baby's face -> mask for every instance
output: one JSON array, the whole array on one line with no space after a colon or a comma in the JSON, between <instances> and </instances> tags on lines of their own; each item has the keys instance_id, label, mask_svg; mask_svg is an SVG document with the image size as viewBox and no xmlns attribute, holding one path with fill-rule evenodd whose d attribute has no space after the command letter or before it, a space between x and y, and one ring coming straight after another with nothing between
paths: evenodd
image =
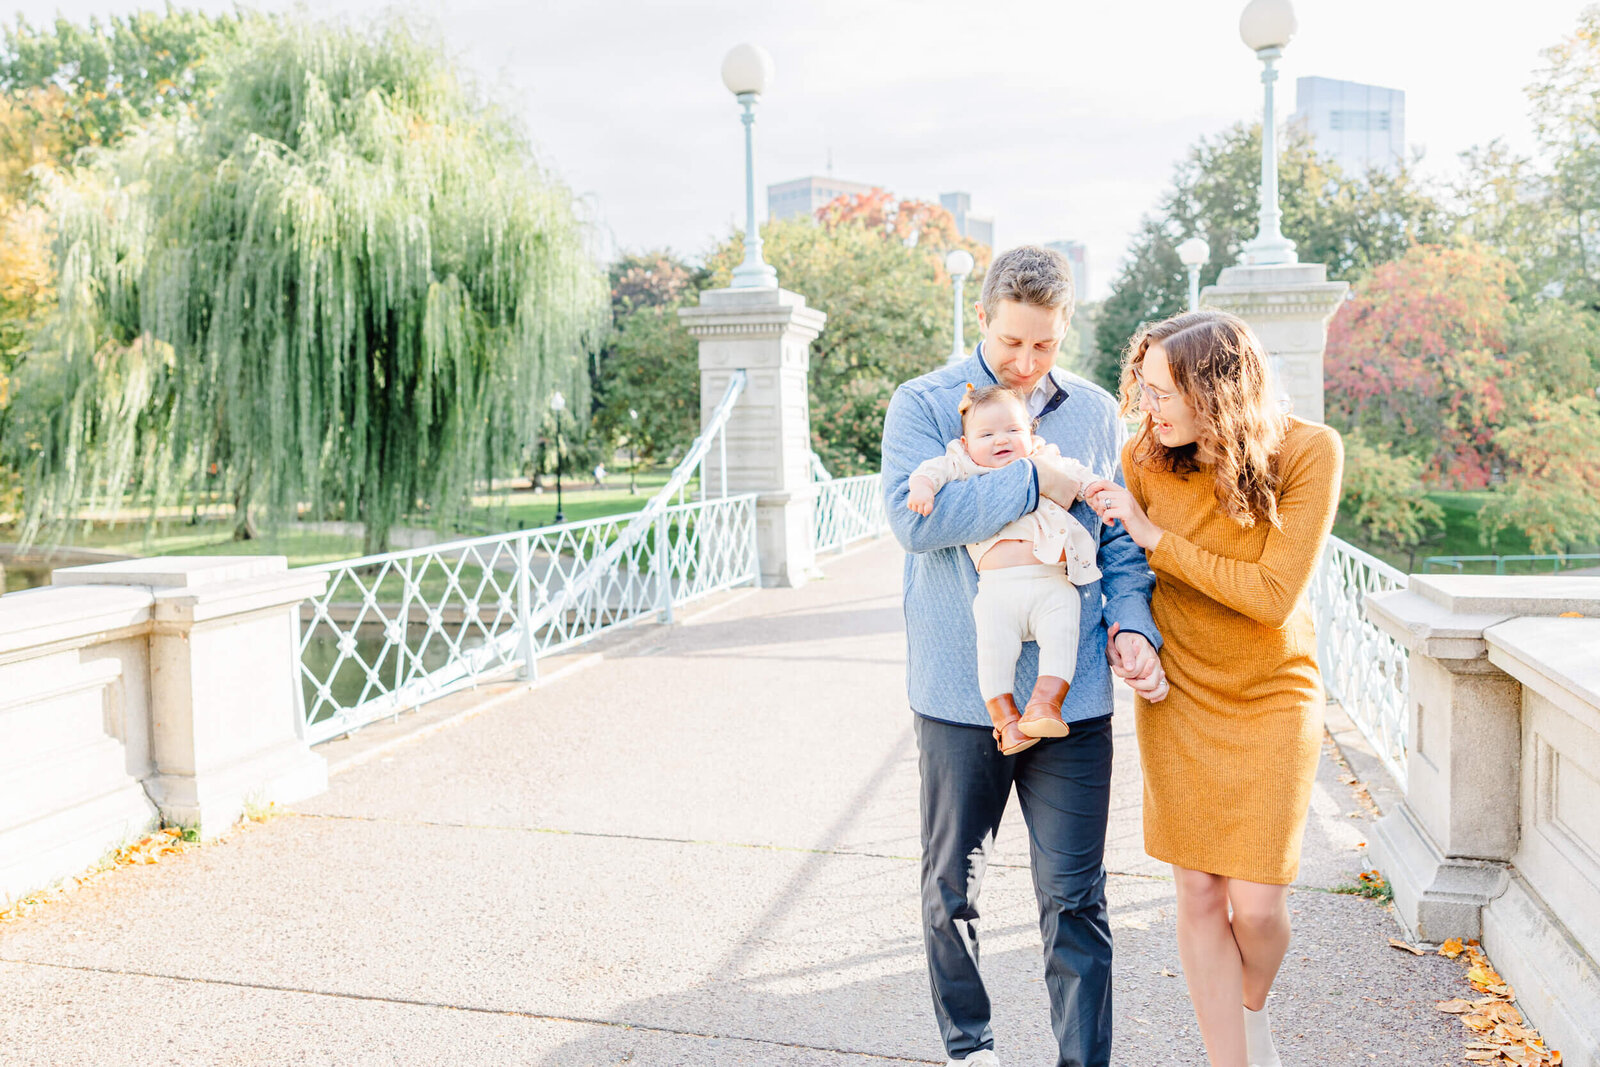
<instances>
[{"instance_id":1,"label":"baby's face","mask_svg":"<svg viewBox=\"0 0 1600 1067\"><path fill-rule=\"evenodd\" d=\"M1031 454L1032 448L1031 421L1019 403L1002 401L985 404L968 415L962 442L971 458L980 466L994 468L1002 467L1014 460Z\"/></svg>"}]
</instances>

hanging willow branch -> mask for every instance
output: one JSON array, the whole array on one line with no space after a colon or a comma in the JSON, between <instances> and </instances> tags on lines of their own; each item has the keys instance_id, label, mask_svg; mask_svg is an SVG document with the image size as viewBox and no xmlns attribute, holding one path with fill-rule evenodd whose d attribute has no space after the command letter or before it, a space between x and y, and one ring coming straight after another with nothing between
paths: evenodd
<instances>
[{"instance_id":1,"label":"hanging willow branch","mask_svg":"<svg viewBox=\"0 0 1600 1067\"><path fill-rule=\"evenodd\" d=\"M50 516L133 497L152 505L176 502L195 490L213 465L244 517L253 502L281 521L303 503L340 506L366 523L368 550L383 551L391 525L422 506L441 522L467 497L475 475L512 466L532 440L544 396L557 387L583 398L585 358L598 345L607 305L603 278L589 254L569 190L538 167L528 146L493 109L475 100L443 58L398 22L366 34L335 26L264 21L240 36L247 44L219 59L221 94L198 118L132 138L56 188L61 305L56 366L38 388L60 402L43 433L30 495L33 530Z\"/></svg>"}]
</instances>

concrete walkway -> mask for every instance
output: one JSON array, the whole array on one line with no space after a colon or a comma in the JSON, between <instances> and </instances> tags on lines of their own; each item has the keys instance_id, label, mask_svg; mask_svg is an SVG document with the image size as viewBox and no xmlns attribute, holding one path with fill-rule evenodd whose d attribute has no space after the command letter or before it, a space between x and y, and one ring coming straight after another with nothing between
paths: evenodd
<instances>
[{"instance_id":1,"label":"concrete walkway","mask_svg":"<svg viewBox=\"0 0 1600 1067\"><path fill-rule=\"evenodd\" d=\"M943 1062L929 1002L917 908L917 766L904 694L898 547L883 541L827 564L827 578L796 591L737 592L683 625L634 631L605 659L335 775L330 792L286 815L154 866L126 869L0 932L1 1060L7 1064L235 1064L838 1065ZM1457 963L1393 950L1394 921L1377 903L1327 892L1362 868L1367 819L1334 763L1324 761L1293 908L1297 932L1272 1005L1289 1065L1458 1063L1461 1028L1432 1004L1466 991ZM1174 949L1172 884L1141 848L1139 776L1130 709L1118 715L1118 758L1108 861L1116 949L1117 1064L1204 1064ZM1053 1064L1035 907L1020 816L1012 809L983 895L983 967L995 998L999 1051L1007 1064ZM327 751L338 760L359 749L366 732Z\"/></svg>"}]
</instances>

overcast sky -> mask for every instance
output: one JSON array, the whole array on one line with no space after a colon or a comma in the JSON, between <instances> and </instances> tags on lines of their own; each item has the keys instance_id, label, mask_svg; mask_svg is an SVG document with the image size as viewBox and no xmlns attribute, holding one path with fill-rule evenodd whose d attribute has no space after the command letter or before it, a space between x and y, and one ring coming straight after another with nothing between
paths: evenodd
<instances>
[{"instance_id":1,"label":"overcast sky","mask_svg":"<svg viewBox=\"0 0 1600 1067\"><path fill-rule=\"evenodd\" d=\"M824 173L831 152L834 174L926 200L953 189L971 192L974 212L994 216L998 247L1072 237L1089 245L1092 296L1103 296L1134 229L1167 184L1174 164L1198 137L1260 114L1259 64L1236 35L1244 0L986 0L959 4L942 0L574 0L550 2L323 0L315 9L365 16L393 9L421 13L475 76L522 116L546 164L582 197L611 249L669 248L696 257L743 219L742 143L736 103L719 82L720 59L733 44L753 40L773 53L778 75L757 116L757 183ZM1292 110L1295 78L1312 74L1404 89L1408 138L1432 173L1453 167L1458 151L1499 137L1531 149L1525 87L1540 63L1539 51L1571 33L1586 0L1527 0L1511 5L1472 0L1295 0L1300 29L1280 65L1280 111ZM111 0L22 1L13 8L33 22L127 12L147 5Z\"/></svg>"}]
</instances>

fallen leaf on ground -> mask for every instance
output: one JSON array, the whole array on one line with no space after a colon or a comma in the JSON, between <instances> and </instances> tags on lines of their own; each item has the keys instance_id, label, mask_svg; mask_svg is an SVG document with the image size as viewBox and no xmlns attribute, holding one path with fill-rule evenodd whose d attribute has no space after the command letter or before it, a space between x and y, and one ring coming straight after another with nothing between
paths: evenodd
<instances>
[{"instance_id":1,"label":"fallen leaf on ground","mask_svg":"<svg viewBox=\"0 0 1600 1067\"><path fill-rule=\"evenodd\" d=\"M1461 955L1465 950L1461 939L1457 938L1452 938L1447 940L1439 947L1438 954L1447 958L1453 959Z\"/></svg>"},{"instance_id":2,"label":"fallen leaf on ground","mask_svg":"<svg viewBox=\"0 0 1600 1067\"><path fill-rule=\"evenodd\" d=\"M1437 1002L1436 1009L1442 1012L1453 1014L1460 1014L1465 1013L1473 1009L1472 1003L1458 998L1452 1000Z\"/></svg>"},{"instance_id":3,"label":"fallen leaf on ground","mask_svg":"<svg viewBox=\"0 0 1600 1067\"><path fill-rule=\"evenodd\" d=\"M1176 972L1164 968L1158 973L1162 976L1169 977L1178 977Z\"/></svg>"},{"instance_id":4,"label":"fallen leaf on ground","mask_svg":"<svg viewBox=\"0 0 1600 1067\"><path fill-rule=\"evenodd\" d=\"M1407 942L1400 939L1392 937L1388 939L1388 943L1393 947L1407 951L1417 956L1421 956L1425 955L1424 951Z\"/></svg>"}]
</instances>

